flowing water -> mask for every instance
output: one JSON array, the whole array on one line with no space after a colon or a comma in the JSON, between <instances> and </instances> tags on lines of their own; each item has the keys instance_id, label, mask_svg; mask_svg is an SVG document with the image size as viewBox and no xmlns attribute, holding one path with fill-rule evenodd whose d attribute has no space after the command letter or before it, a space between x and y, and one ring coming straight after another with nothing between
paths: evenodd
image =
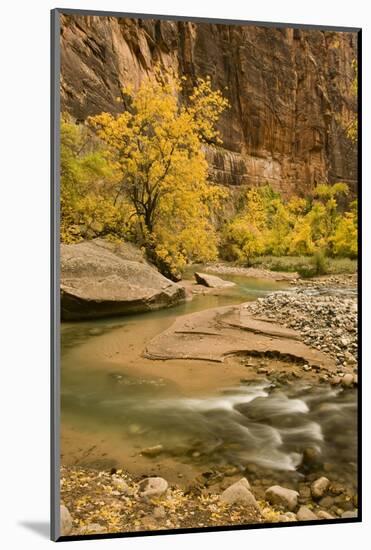
<instances>
[{"instance_id":1,"label":"flowing water","mask_svg":"<svg viewBox=\"0 0 371 550\"><path fill-rule=\"evenodd\" d=\"M196 295L193 301L171 309L119 318L66 324L62 324L62 462L100 468L123 467L137 474L159 473L171 481L179 476L189 480L206 469L235 467L240 470L251 466L271 472L296 472L300 467L305 449L311 449L321 456L321 462L345 476L354 477L356 465L356 392L325 386L311 386L300 383L277 387L266 379L241 384L241 370L229 371L227 366L194 361L150 361L140 356L147 341L170 325L178 315L213 307L253 300L267 292L283 288L283 284L240 277L227 277L238 284L219 295Z\"/></svg>"}]
</instances>

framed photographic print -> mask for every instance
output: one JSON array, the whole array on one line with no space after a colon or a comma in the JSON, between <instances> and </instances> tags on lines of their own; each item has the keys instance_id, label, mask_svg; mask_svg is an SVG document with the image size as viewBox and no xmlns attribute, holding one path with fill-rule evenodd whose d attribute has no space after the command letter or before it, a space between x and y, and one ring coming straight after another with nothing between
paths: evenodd
<instances>
[{"instance_id":1,"label":"framed photographic print","mask_svg":"<svg viewBox=\"0 0 371 550\"><path fill-rule=\"evenodd\" d=\"M358 319L360 277L360 127L361 29L59 9L52 11L52 534L54 540L114 537L361 521L360 406L360 365Z\"/></svg>"}]
</instances>

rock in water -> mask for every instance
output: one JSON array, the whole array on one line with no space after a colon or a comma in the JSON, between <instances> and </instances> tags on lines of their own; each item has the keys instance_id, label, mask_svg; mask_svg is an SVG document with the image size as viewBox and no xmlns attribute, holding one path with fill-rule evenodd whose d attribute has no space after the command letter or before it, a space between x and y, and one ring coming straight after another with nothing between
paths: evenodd
<instances>
[{"instance_id":1,"label":"rock in water","mask_svg":"<svg viewBox=\"0 0 371 550\"><path fill-rule=\"evenodd\" d=\"M60 508L60 530L61 536L67 536L71 533L73 525L72 520L72 518L69 511L65 505L61 505Z\"/></svg>"},{"instance_id":2,"label":"rock in water","mask_svg":"<svg viewBox=\"0 0 371 550\"><path fill-rule=\"evenodd\" d=\"M305 521L316 520L318 519L316 515L307 507L305 506L301 506L296 515L297 515L297 519L300 521Z\"/></svg>"},{"instance_id":3,"label":"rock in water","mask_svg":"<svg viewBox=\"0 0 371 550\"><path fill-rule=\"evenodd\" d=\"M165 494L168 488L168 482L164 479L160 477L152 477L142 480L139 484L139 495L144 498L148 498L159 497Z\"/></svg>"},{"instance_id":4,"label":"rock in water","mask_svg":"<svg viewBox=\"0 0 371 550\"><path fill-rule=\"evenodd\" d=\"M226 288L235 286L235 283L230 281L226 281L216 276L197 272L194 275L197 283L211 288Z\"/></svg>"},{"instance_id":5,"label":"rock in water","mask_svg":"<svg viewBox=\"0 0 371 550\"><path fill-rule=\"evenodd\" d=\"M141 450L141 454L150 457L155 457L159 455L164 449L162 445L161 444L145 448Z\"/></svg>"},{"instance_id":6,"label":"rock in water","mask_svg":"<svg viewBox=\"0 0 371 550\"><path fill-rule=\"evenodd\" d=\"M330 485L330 481L325 477L320 477L320 478L314 481L311 486L311 493L313 497L314 498L319 499L323 497L327 492Z\"/></svg>"},{"instance_id":7,"label":"rock in water","mask_svg":"<svg viewBox=\"0 0 371 550\"><path fill-rule=\"evenodd\" d=\"M175 305L184 301L186 297L185 289L169 280L162 275L152 266L147 263L139 251L127 242L116 245L100 239L96 239L69 245L61 244L61 315L63 320L71 320L92 318L154 310Z\"/></svg>"},{"instance_id":8,"label":"rock in water","mask_svg":"<svg viewBox=\"0 0 371 550\"><path fill-rule=\"evenodd\" d=\"M281 506L289 510L290 511L294 511L297 506L299 492L276 485L267 489L265 493L267 499L271 504Z\"/></svg>"},{"instance_id":9,"label":"rock in water","mask_svg":"<svg viewBox=\"0 0 371 550\"><path fill-rule=\"evenodd\" d=\"M344 375L344 376L341 380L342 385L348 387L352 386L354 382L354 378L352 374L348 373Z\"/></svg>"},{"instance_id":10,"label":"rock in water","mask_svg":"<svg viewBox=\"0 0 371 550\"><path fill-rule=\"evenodd\" d=\"M250 490L250 484L246 478L242 478L230 486L221 494L220 499L223 502L231 505L236 504L243 504L250 507L258 508L258 504L254 496Z\"/></svg>"}]
</instances>

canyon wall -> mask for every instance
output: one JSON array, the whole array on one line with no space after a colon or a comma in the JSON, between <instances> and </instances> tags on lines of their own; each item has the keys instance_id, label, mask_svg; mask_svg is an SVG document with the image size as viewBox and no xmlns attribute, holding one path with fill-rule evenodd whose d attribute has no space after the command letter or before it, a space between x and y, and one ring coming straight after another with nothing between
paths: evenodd
<instances>
[{"instance_id":1,"label":"canyon wall","mask_svg":"<svg viewBox=\"0 0 371 550\"><path fill-rule=\"evenodd\" d=\"M233 186L263 184L267 182L287 196L293 193L307 193L316 183L346 181L354 190L357 177L356 147L346 136L345 127L356 115L356 102L352 88L357 42L357 34L348 32L298 30L290 28L277 29L248 25L234 25L89 16L63 15L61 23L61 107L81 122L89 115L103 111L118 112L122 107L117 101L123 86L129 84L138 85L158 62L192 78L210 75L214 87L221 89L230 101L231 108L223 114L219 124L224 146L207 148L211 180Z\"/></svg>"}]
</instances>

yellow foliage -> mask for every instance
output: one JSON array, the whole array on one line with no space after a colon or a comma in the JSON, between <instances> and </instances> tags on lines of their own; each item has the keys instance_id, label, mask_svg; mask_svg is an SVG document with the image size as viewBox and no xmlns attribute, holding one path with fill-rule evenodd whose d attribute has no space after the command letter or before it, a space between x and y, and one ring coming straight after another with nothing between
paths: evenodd
<instances>
[{"instance_id":1,"label":"yellow foliage","mask_svg":"<svg viewBox=\"0 0 371 550\"><path fill-rule=\"evenodd\" d=\"M105 152L98 144L93 142L86 127L74 124L68 117L63 116L61 122L61 241L69 243L103 234L109 234L121 237L126 234L130 210L128 206L124 209L115 207L112 198L118 179L118 172L111 163Z\"/></svg>"},{"instance_id":2,"label":"yellow foliage","mask_svg":"<svg viewBox=\"0 0 371 550\"><path fill-rule=\"evenodd\" d=\"M208 184L208 167L203 149L203 142L220 142L220 137L215 125L221 113L229 105L220 92L212 90L210 78L198 79L188 101L180 101L180 95L183 89L183 81L171 71L162 74L158 68L154 74L148 77L136 92L129 88L123 91L129 109L116 116L105 113L88 118L88 124L106 146L111 165L121 174L116 187L116 203L127 200L134 210L138 241L146 246L149 256L170 276L176 277L188 261L215 259L217 254L215 230L210 221L213 209L217 207L224 194L219 188Z\"/></svg>"},{"instance_id":3,"label":"yellow foliage","mask_svg":"<svg viewBox=\"0 0 371 550\"><path fill-rule=\"evenodd\" d=\"M344 255L353 257L357 256L357 230L355 205L352 211L344 214L339 210L338 198L348 194L348 185L339 182L333 185L323 184L317 186L314 191L314 199L311 203L299 197L292 197L288 203L284 202L280 196L272 191L268 186L251 189L246 193L244 202L241 210L236 217L226 224L223 230L222 251L225 258L243 263L249 263L252 257L264 254L270 254L275 256L292 255L312 255L316 253L332 255Z\"/></svg>"}]
</instances>

